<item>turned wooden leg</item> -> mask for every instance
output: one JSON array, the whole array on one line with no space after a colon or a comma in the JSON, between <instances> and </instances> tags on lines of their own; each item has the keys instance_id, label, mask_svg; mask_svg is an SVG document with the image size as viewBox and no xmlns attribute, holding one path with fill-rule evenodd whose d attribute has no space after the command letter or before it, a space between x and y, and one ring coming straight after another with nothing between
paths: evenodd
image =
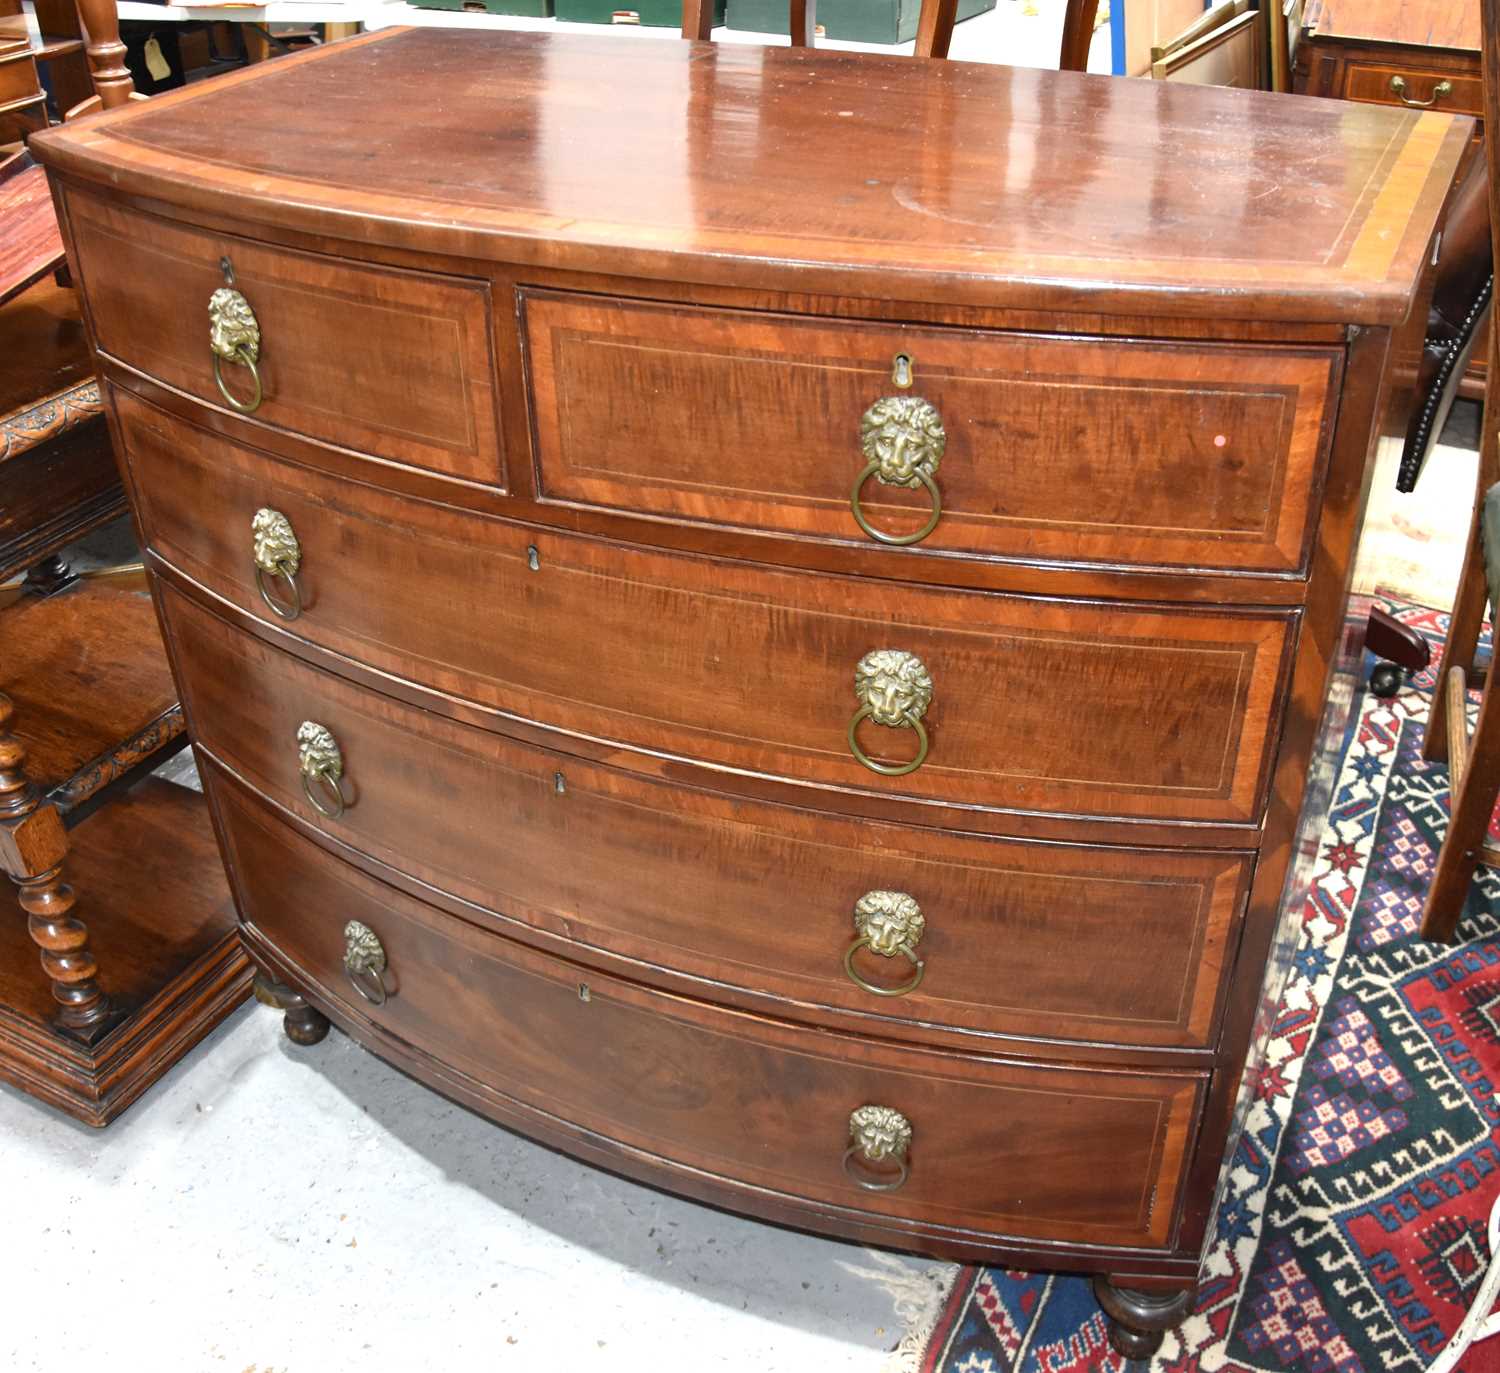
<instances>
[{"instance_id":1,"label":"turned wooden leg","mask_svg":"<svg viewBox=\"0 0 1500 1373\"><path fill-rule=\"evenodd\" d=\"M25 590L42 597L49 597L67 589L80 581L79 576L60 555L53 554L31 567L22 583Z\"/></svg>"},{"instance_id":2,"label":"turned wooden leg","mask_svg":"<svg viewBox=\"0 0 1500 1373\"><path fill-rule=\"evenodd\" d=\"M330 1028L329 1020L292 987L272 980L265 972L257 971L253 985L255 998L262 1003L285 1012L283 1024L286 1036L298 1045L309 1046L322 1042Z\"/></svg>"},{"instance_id":3,"label":"turned wooden leg","mask_svg":"<svg viewBox=\"0 0 1500 1373\"><path fill-rule=\"evenodd\" d=\"M0 865L18 886L20 903L28 918L28 933L40 951L41 962L60 1008L54 1023L76 1037L92 1042L110 1027L112 1011L97 979L97 967L89 950L87 927L71 913L76 902L72 889L60 878L67 847L65 832L55 807L45 802L23 773L26 748L10 729L15 707L9 698L0 693Z\"/></svg>"},{"instance_id":4,"label":"turned wooden leg","mask_svg":"<svg viewBox=\"0 0 1500 1373\"><path fill-rule=\"evenodd\" d=\"M1110 1344L1115 1351L1130 1359L1149 1359L1160 1349L1166 1331L1179 1323L1188 1314L1194 1294L1193 1289L1173 1292L1148 1292L1116 1286L1112 1280L1101 1274L1094 1277L1093 1288L1096 1299L1108 1318Z\"/></svg>"}]
</instances>

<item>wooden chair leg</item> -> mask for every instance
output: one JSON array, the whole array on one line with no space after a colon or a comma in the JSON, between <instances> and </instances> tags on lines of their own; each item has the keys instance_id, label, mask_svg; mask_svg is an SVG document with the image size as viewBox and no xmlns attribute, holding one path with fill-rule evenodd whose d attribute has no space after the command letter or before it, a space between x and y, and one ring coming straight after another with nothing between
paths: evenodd
<instances>
[{"instance_id":1,"label":"wooden chair leg","mask_svg":"<svg viewBox=\"0 0 1500 1373\"><path fill-rule=\"evenodd\" d=\"M682 38L691 40L710 41L712 32L714 11L713 0L683 0Z\"/></svg>"},{"instance_id":2,"label":"wooden chair leg","mask_svg":"<svg viewBox=\"0 0 1500 1373\"><path fill-rule=\"evenodd\" d=\"M790 24L791 46L795 47L808 48L815 46L816 20L816 0L790 0Z\"/></svg>"},{"instance_id":3,"label":"wooden chair leg","mask_svg":"<svg viewBox=\"0 0 1500 1373\"><path fill-rule=\"evenodd\" d=\"M15 705L0 693L0 864L19 889L20 903L28 918L28 933L40 952L41 963L59 1007L55 1024L76 1037L91 1043L108 1029L113 1019L110 1006L98 982L97 967L89 950L87 927L72 914L76 898L61 876L68 845L59 815L24 776L25 746L11 730Z\"/></svg>"},{"instance_id":4,"label":"wooden chair leg","mask_svg":"<svg viewBox=\"0 0 1500 1373\"><path fill-rule=\"evenodd\" d=\"M1437 687L1423 745L1423 755L1429 762L1449 761L1449 733L1447 681L1453 668L1472 669L1486 606L1487 590L1483 552L1479 529L1479 501L1476 510L1437 677Z\"/></svg>"},{"instance_id":5,"label":"wooden chair leg","mask_svg":"<svg viewBox=\"0 0 1500 1373\"><path fill-rule=\"evenodd\" d=\"M1495 691L1486 690L1474 734L1466 738L1463 702L1466 683L1458 667L1439 683L1437 697L1449 700L1445 721L1453 780L1448 831L1442 843L1424 907L1420 930L1422 938L1451 943L1479 861L1500 787L1500 705Z\"/></svg>"},{"instance_id":6,"label":"wooden chair leg","mask_svg":"<svg viewBox=\"0 0 1500 1373\"><path fill-rule=\"evenodd\" d=\"M956 22L957 0L923 0L919 15L919 23L915 49L915 56L942 59L948 56L953 30Z\"/></svg>"}]
</instances>

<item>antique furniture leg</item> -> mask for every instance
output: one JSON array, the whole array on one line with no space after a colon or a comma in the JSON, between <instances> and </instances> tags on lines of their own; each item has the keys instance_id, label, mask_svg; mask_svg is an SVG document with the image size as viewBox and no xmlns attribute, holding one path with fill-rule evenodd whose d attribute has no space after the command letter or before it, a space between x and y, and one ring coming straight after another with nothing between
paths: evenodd
<instances>
[{"instance_id":1,"label":"antique furniture leg","mask_svg":"<svg viewBox=\"0 0 1500 1373\"><path fill-rule=\"evenodd\" d=\"M1366 648L1384 661L1372 670L1370 681L1373 694L1383 698L1393 697L1400 688L1403 671L1420 672L1430 663L1430 647L1422 636L1400 622L1384 610L1376 608L1370 612L1366 634Z\"/></svg>"},{"instance_id":2,"label":"antique furniture leg","mask_svg":"<svg viewBox=\"0 0 1500 1373\"><path fill-rule=\"evenodd\" d=\"M255 976L253 987L255 998L263 1004L285 1012L284 1029L288 1038L300 1046L309 1046L322 1042L330 1028L330 1021L306 1000L302 994L288 985L276 982L266 972L258 971Z\"/></svg>"},{"instance_id":3,"label":"antique furniture leg","mask_svg":"<svg viewBox=\"0 0 1500 1373\"><path fill-rule=\"evenodd\" d=\"M0 693L0 862L19 889L21 906L27 914L29 934L41 952L41 961L59 1008L55 1023L85 1043L95 1040L110 1026L112 1010L97 980L97 968L88 946L88 930L71 912L76 900L70 887L60 879L67 848L66 837L55 807L43 800L22 770L27 748L10 730L15 708L9 698Z\"/></svg>"},{"instance_id":4,"label":"antique furniture leg","mask_svg":"<svg viewBox=\"0 0 1500 1373\"><path fill-rule=\"evenodd\" d=\"M25 588L32 593L45 597L55 595L75 585L80 577L60 555L53 553L31 568L24 579Z\"/></svg>"},{"instance_id":5,"label":"antique furniture leg","mask_svg":"<svg viewBox=\"0 0 1500 1373\"><path fill-rule=\"evenodd\" d=\"M1093 1279L1094 1296L1109 1320L1109 1333L1111 1348L1130 1359L1146 1359L1155 1354L1162 1344L1165 1332L1179 1323L1190 1309L1193 1291L1149 1292L1116 1286L1110 1278L1100 1274Z\"/></svg>"}]
</instances>

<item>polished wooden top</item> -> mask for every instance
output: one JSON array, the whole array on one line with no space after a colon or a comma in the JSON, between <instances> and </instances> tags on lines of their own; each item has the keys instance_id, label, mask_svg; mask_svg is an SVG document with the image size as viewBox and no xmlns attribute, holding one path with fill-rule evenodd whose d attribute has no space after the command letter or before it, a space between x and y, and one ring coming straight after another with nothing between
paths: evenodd
<instances>
[{"instance_id":1,"label":"polished wooden top","mask_svg":"<svg viewBox=\"0 0 1500 1373\"><path fill-rule=\"evenodd\" d=\"M35 154L55 169L194 209L339 238L495 260L739 286L1012 306L1380 323L1403 318L1471 123L1462 117L1265 94L997 66L749 46L513 33L388 29L36 135Z\"/></svg>"},{"instance_id":2,"label":"polished wooden top","mask_svg":"<svg viewBox=\"0 0 1500 1373\"><path fill-rule=\"evenodd\" d=\"M1478 52L1481 45L1481 21L1479 5L1473 0L1316 0L1307 7L1305 26L1318 36L1354 39L1407 46L1432 47Z\"/></svg>"}]
</instances>

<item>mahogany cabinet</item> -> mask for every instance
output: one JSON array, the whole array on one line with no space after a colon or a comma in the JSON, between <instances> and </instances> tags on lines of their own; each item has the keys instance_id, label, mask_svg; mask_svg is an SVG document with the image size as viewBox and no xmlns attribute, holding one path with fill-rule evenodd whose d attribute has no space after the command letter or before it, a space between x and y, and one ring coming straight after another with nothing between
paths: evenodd
<instances>
[{"instance_id":1,"label":"mahogany cabinet","mask_svg":"<svg viewBox=\"0 0 1500 1373\"><path fill-rule=\"evenodd\" d=\"M35 140L50 172L167 641L249 945L297 1040L319 1038L331 1018L380 1055L499 1121L613 1169L772 1220L914 1251L1093 1272L1120 1351L1146 1353L1184 1309L1299 910L1365 616L1348 598L1374 442L1402 422L1434 233L1473 124L1438 113L1288 102L1263 94L815 51L387 30L76 123Z\"/></svg>"}]
</instances>

